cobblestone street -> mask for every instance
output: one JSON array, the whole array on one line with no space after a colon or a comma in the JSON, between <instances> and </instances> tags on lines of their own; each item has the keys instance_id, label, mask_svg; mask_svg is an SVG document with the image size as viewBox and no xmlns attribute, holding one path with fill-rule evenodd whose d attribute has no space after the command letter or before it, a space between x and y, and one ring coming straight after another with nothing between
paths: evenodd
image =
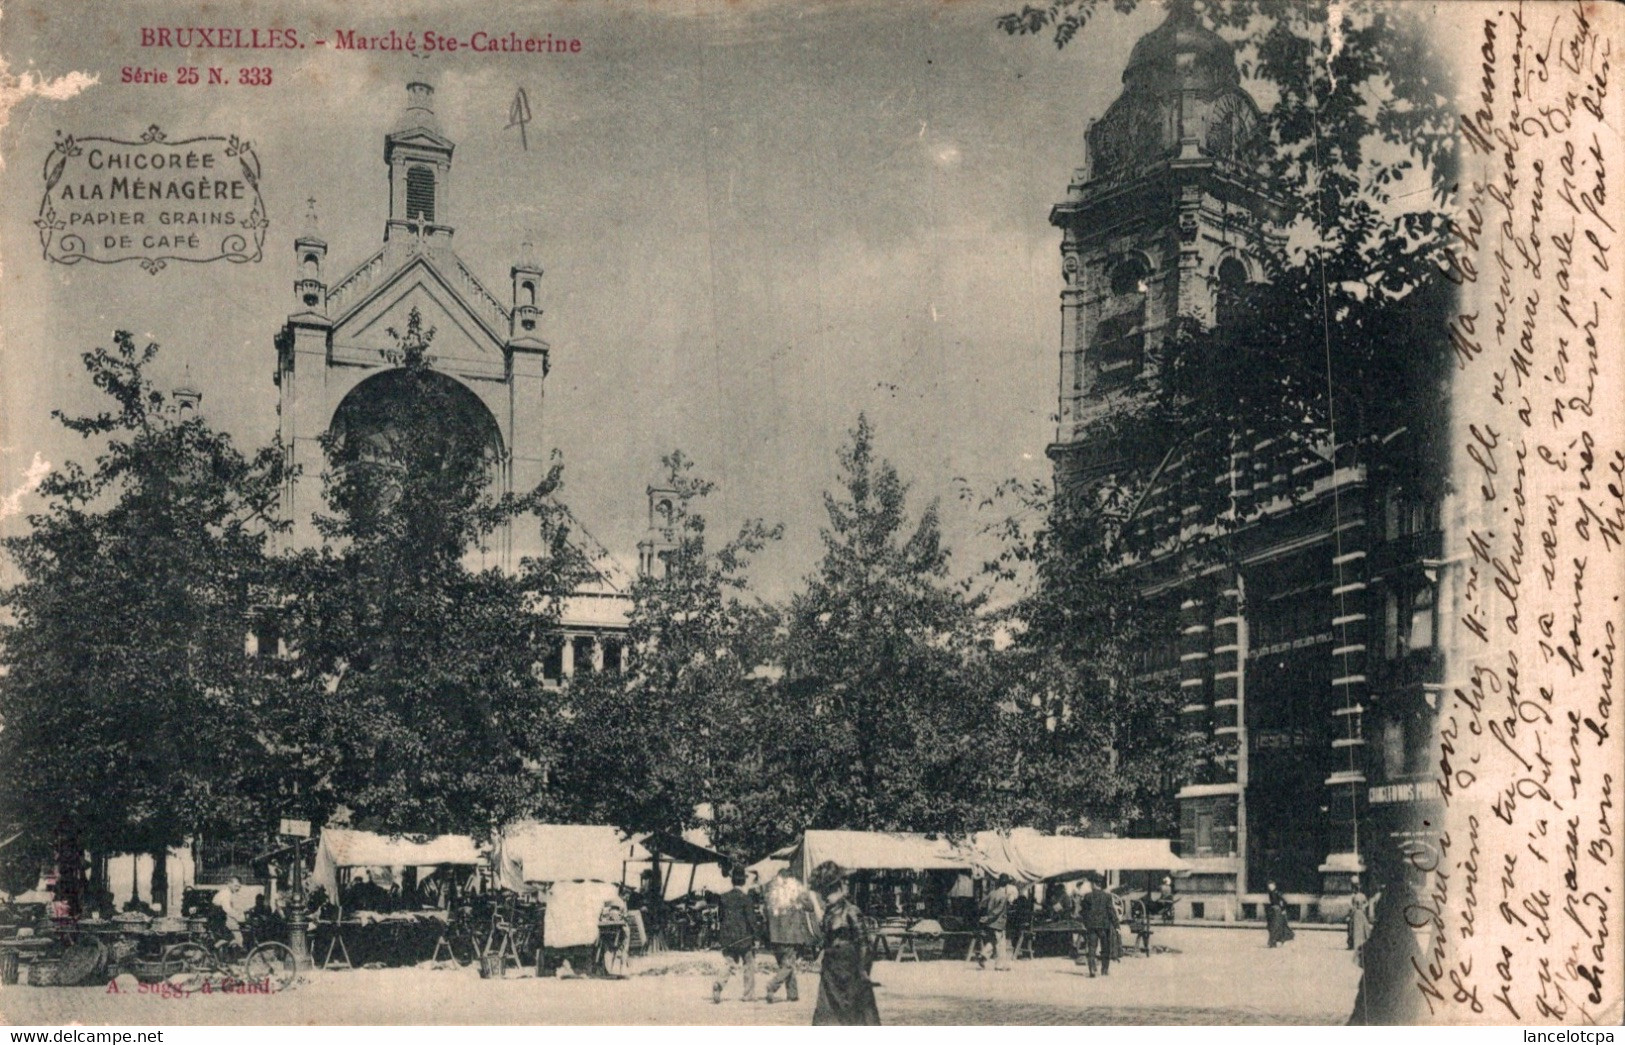
<instances>
[{"instance_id":1,"label":"cobblestone street","mask_svg":"<svg viewBox=\"0 0 1625 1045\"><path fill-rule=\"evenodd\" d=\"M1108 977L1088 978L1087 970L1057 958L1018 962L1013 972L980 971L964 962L877 963L873 971L882 1020L890 1024L1341 1024L1352 1006L1359 975L1340 932L1303 931L1287 948L1267 950L1263 930L1176 927L1159 930L1155 940L1172 951L1124 959ZM713 1006L708 992L716 955L666 955L633 960L628 980L538 980L526 975L482 981L474 969L437 970L428 968L318 972L295 990L272 996L194 996L167 999L148 994L108 994L105 988L0 987L0 1015L10 1024L115 1024L172 1025L232 1023L478 1024L799 1025L809 1023L817 988L817 974L802 976L799 1003L738 1002L739 980L730 983L726 1002Z\"/></svg>"}]
</instances>

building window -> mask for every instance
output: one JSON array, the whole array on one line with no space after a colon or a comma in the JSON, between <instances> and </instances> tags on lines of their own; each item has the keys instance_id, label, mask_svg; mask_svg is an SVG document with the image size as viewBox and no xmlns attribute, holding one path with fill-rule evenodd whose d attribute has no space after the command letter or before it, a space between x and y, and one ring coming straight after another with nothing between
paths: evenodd
<instances>
[{"instance_id":1,"label":"building window","mask_svg":"<svg viewBox=\"0 0 1625 1045\"><path fill-rule=\"evenodd\" d=\"M1384 608L1384 657L1390 660L1398 656L1400 651L1399 596L1397 592L1391 590L1386 593Z\"/></svg>"},{"instance_id":2,"label":"building window","mask_svg":"<svg viewBox=\"0 0 1625 1045\"><path fill-rule=\"evenodd\" d=\"M1429 711L1419 708L1406 715L1404 725L1405 747L1404 767L1407 774L1414 776L1428 773L1435 753L1434 718Z\"/></svg>"},{"instance_id":3,"label":"building window","mask_svg":"<svg viewBox=\"0 0 1625 1045\"><path fill-rule=\"evenodd\" d=\"M573 662L574 673L578 675L590 674L596 670L593 657L594 647L594 640L589 636L576 636L573 640Z\"/></svg>"},{"instance_id":4,"label":"building window","mask_svg":"<svg viewBox=\"0 0 1625 1045\"><path fill-rule=\"evenodd\" d=\"M1416 498L1390 492L1385 503L1385 525L1386 537L1390 542L1418 534L1435 532L1440 529L1439 505L1436 499L1429 497Z\"/></svg>"},{"instance_id":5,"label":"building window","mask_svg":"<svg viewBox=\"0 0 1625 1045\"><path fill-rule=\"evenodd\" d=\"M1405 773L1407 766L1407 737L1404 723L1394 719L1388 719L1382 723L1382 751L1384 778L1390 780L1397 779Z\"/></svg>"},{"instance_id":6,"label":"building window","mask_svg":"<svg viewBox=\"0 0 1625 1045\"><path fill-rule=\"evenodd\" d=\"M1407 638L1407 646L1410 651L1432 648L1434 644L1435 628L1435 590L1432 584L1424 583L1412 593L1410 621Z\"/></svg>"},{"instance_id":7,"label":"building window","mask_svg":"<svg viewBox=\"0 0 1625 1045\"><path fill-rule=\"evenodd\" d=\"M558 681L563 678L563 640L556 637L548 640L545 646L541 663L542 677L547 680Z\"/></svg>"},{"instance_id":8,"label":"building window","mask_svg":"<svg viewBox=\"0 0 1625 1045\"><path fill-rule=\"evenodd\" d=\"M1434 648L1436 636L1436 590L1432 582L1419 578L1415 583L1391 590L1387 594L1384 605L1384 654L1389 659L1397 658L1409 652Z\"/></svg>"},{"instance_id":9,"label":"building window","mask_svg":"<svg viewBox=\"0 0 1625 1045\"><path fill-rule=\"evenodd\" d=\"M424 166L414 166L408 169L406 180L406 197L407 219L433 223L435 219L435 177L431 169Z\"/></svg>"},{"instance_id":10,"label":"building window","mask_svg":"<svg viewBox=\"0 0 1625 1045\"><path fill-rule=\"evenodd\" d=\"M1140 373L1144 362L1147 284L1150 273L1150 262L1142 254L1132 254L1112 265L1108 275L1111 296L1104 306L1104 314L1096 326L1092 343L1098 383L1104 388L1125 384Z\"/></svg>"},{"instance_id":11,"label":"building window","mask_svg":"<svg viewBox=\"0 0 1625 1045\"><path fill-rule=\"evenodd\" d=\"M1142 329L1146 310L1142 301L1137 309L1102 320L1097 329L1095 347L1099 378L1104 385L1124 383L1139 374L1143 366L1145 336Z\"/></svg>"},{"instance_id":12,"label":"building window","mask_svg":"<svg viewBox=\"0 0 1625 1045\"><path fill-rule=\"evenodd\" d=\"M1231 326L1240 318L1248 277L1245 265L1238 258L1230 257L1220 262L1217 271L1217 285L1215 299L1215 320L1219 326Z\"/></svg>"},{"instance_id":13,"label":"building window","mask_svg":"<svg viewBox=\"0 0 1625 1045\"><path fill-rule=\"evenodd\" d=\"M1131 295L1145 295L1147 291L1146 281L1150 273L1150 262L1142 255L1134 254L1122 260L1111 269L1110 284L1113 295L1120 297Z\"/></svg>"},{"instance_id":14,"label":"building window","mask_svg":"<svg viewBox=\"0 0 1625 1045\"><path fill-rule=\"evenodd\" d=\"M1182 803L1181 818L1181 856L1198 858L1236 855L1236 800L1230 796L1212 796L1188 800Z\"/></svg>"}]
</instances>

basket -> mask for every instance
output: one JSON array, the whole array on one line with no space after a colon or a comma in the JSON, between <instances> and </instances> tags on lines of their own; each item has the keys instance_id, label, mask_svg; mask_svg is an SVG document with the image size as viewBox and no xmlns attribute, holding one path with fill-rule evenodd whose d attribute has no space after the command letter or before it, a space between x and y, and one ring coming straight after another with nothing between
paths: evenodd
<instances>
[{"instance_id":1,"label":"basket","mask_svg":"<svg viewBox=\"0 0 1625 1045\"><path fill-rule=\"evenodd\" d=\"M155 983L164 981L175 975L187 972L186 963L179 961L164 961L160 959L135 959L128 962L127 967L140 983Z\"/></svg>"},{"instance_id":2,"label":"basket","mask_svg":"<svg viewBox=\"0 0 1625 1045\"><path fill-rule=\"evenodd\" d=\"M161 933L170 933L177 934L189 931L189 923L187 919L173 916L165 916L154 919L149 926L151 931ZM200 920L199 929L203 928Z\"/></svg>"},{"instance_id":3,"label":"basket","mask_svg":"<svg viewBox=\"0 0 1625 1045\"><path fill-rule=\"evenodd\" d=\"M32 986L58 986L60 978L60 968L61 964L59 960L38 960L24 967L26 971L26 982Z\"/></svg>"}]
</instances>

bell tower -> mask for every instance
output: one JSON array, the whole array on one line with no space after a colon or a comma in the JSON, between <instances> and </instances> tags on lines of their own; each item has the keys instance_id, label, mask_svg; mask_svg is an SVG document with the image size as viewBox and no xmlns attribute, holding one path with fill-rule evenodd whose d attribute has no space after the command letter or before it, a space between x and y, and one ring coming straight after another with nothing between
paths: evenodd
<instances>
[{"instance_id":1,"label":"bell tower","mask_svg":"<svg viewBox=\"0 0 1625 1045\"><path fill-rule=\"evenodd\" d=\"M384 238L386 242L396 235L406 234L425 237L438 244L449 245L453 229L447 220L449 177L454 146L444 135L433 109L434 88L427 83L415 81L407 85L408 99L406 109L385 141L384 158L389 171L390 203Z\"/></svg>"},{"instance_id":2,"label":"bell tower","mask_svg":"<svg viewBox=\"0 0 1625 1045\"><path fill-rule=\"evenodd\" d=\"M1261 261L1276 239L1269 226L1275 209L1259 190L1255 172L1260 147L1259 110L1240 82L1232 46L1201 23L1189 0L1172 0L1166 22L1136 43L1123 74L1121 96L1086 130L1086 166L1075 172L1063 201L1052 208L1050 222L1062 231L1061 349L1056 441L1048 448L1058 485L1064 488L1110 468L1112 462L1094 459L1087 445L1086 430L1118 398L1144 393L1156 376L1163 349L1180 323L1214 324L1224 295L1221 287L1263 278Z\"/></svg>"},{"instance_id":3,"label":"bell tower","mask_svg":"<svg viewBox=\"0 0 1625 1045\"><path fill-rule=\"evenodd\" d=\"M1127 60L1120 95L1085 131L1086 160L1049 216L1061 233L1061 334L1056 440L1048 447L1058 494L1081 489L1113 473L1143 471L1154 485L1166 462L1127 460L1099 434L1117 409L1155 394L1166 351L1181 331L1225 323L1245 284L1267 278L1265 261L1284 244L1278 226L1283 211L1265 193L1259 173L1266 141L1258 107L1241 83L1233 46L1203 24L1192 0L1169 0L1166 20L1138 41ZM1241 897L1249 893L1250 722L1255 699L1247 576L1234 563L1170 559L1143 576L1173 578L1157 596L1179 606L1177 631L1157 653L1177 662L1181 730L1213 738L1215 757L1179 790L1181 853L1193 869L1186 916L1238 916ZM1187 521L1183 503L1152 505L1175 532ZM1311 787L1299 791L1310 801L1320 797Z\"/></svg>"},{"instance_id":4,"label":"bell tower","mask_svg":"<svg viewBox=\"0 0 1625 1045\"><path fill-rule=\"evenodd\" d=\"M678 491L667 487L650 485L646 491L648 502L648 525L645 536L639 543L639 576L647 578L663 578L668 570L670 556L678 544L677 532L680 497Z\"/></svg>"},{"instance_id":5,"label":"bell tower","mask_svg":"<svg viewBox=\"0 0 1625 1045\"><path fill-rule=\"evenodd\" d=\"M315 197L307 199L307 212L304 230L294 243L297 265L295 292L298 306L321 315L326 313L326 285L324 271L328 244L319 234Z\"/></svg>"}]
</instances>

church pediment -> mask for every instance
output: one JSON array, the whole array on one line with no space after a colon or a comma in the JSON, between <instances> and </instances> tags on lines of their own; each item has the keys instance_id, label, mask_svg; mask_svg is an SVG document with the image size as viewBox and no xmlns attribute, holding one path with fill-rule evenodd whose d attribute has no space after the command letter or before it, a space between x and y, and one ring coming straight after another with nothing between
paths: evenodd
<instances>
[{"instance_id":1,"label":"church pediment","mask_svg":"<svg viewBox=\"0 0 1625 1045\"><path fill-rule=\"evenodd\" d=\"M424 128L420 127L389 135L387 141L391 146L416 145L440 151L449 151L455 147L450 140Z\"/></svg>"},{"instance_id":2,"label":"church pediment","mask_svg":"<svg viewBox=\"0 0 1625 1045\"><path fill-rule=\"evenodd\" d=\"M436 329L431 353L443 362L462 362L485 366L502 363L503 335L483 312L464 298L426 257L417 257L387 279L383 279L335 321L333 341L336 348L388 351L397 345L389 330L405 331L410 313L415 307L422 316L423 326Z\"/></svg>"}]
</instances>

